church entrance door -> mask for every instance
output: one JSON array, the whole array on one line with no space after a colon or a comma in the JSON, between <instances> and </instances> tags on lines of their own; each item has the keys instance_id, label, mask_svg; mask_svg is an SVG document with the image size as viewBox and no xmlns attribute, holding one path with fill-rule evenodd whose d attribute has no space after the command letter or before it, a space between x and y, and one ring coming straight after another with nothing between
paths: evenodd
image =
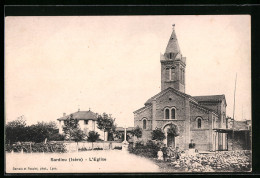
<instances>
[{"instance_id":1,"label":"church entrance door","mask_svg":"<svg viewBox=\"0 0 260 178\"><path fill-rule=\"evenodd\" d=\"M175 148L175 137L173 136L169 136L171 135L167 134L167 147L172 146L172 148Z\"/></svg>"}]
</instances>

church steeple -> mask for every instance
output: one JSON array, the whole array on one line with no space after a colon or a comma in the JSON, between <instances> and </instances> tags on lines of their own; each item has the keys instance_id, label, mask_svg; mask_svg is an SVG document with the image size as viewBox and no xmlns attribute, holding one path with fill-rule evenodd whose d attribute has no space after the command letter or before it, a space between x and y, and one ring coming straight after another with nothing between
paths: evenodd
<instances>
[{"instance_id":1,"label":"church steeple","mask_svg":"<svg viewBox=\"0 0 260 178\"><path fill-rule=\"evenodd\" d=\"M181 54L180 48L178 42L177 37L175 31L175 24L173 24L173 30L171 35L167 46L165 52L165 54L172 54L174 55L170 57L173 59L178 55L176 54Z\"/></svg>"},{"instance_id":2,"label":"church steeple","mask_svg":"<svg viewBox=\"0 0 260 178\"><path fill-rule=\"evenodd\" d=\"M175 30L175 25L174 23L172 33L168 42L165 52L161 57L161 90L168 89L166 88L170 87L174 88L182 92L185 92L185 74L186 58L182 56L180 48L178 42Z\"/></svg>"}]
</instances>

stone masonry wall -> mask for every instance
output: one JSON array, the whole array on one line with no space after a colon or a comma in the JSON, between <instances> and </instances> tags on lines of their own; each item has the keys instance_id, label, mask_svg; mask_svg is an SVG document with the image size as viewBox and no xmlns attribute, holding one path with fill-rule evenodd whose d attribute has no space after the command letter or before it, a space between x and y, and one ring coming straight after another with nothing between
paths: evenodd
<instances>
[{"instance_id":1,"label":"stone masonry wall","mask_svg":"<svg viewBox=\"0 0 260 178\"><path fill-rule=\"evenodd\" d=\"M182 120L185 119L185 101L184 97L178 95L173 92L169 91L162 96L156 100L156 110L155 117L156 115L156 120L159 120L164 119L164 111L165 107L170 107L168 108L174 107L176 108L175 115L176 113L176 117L175 117L177 120L182 119Z\"/></svg>"},{"instance_id":2,"label":"stone masonry wall","mask_svg":"<svg viewBox=\"0 0 260 178\"><path fill-rule=\"evenodd\" d=\"M146 108L146 109L135 114L134 115L134 125L135 127L138 126L142 128L143 128L143 119L146 119L147 121L147 129L149 130L153 129L151 128L152 126L152 111L151 107L150 107Z\"/></svg>"},{"instance_id":3,"label":"stone masonry wall","mask_svg":"<svg viewBox=\"0 0 260 178\"><path fill-rule=\"evenodd\" d=\"M190 119L191 123L191 137L196 145L196 149L205 151L207 150L208 151L211 149L212 145L212 122L212 115L206 111L197 107L193 104L191 104L191 114ZM201 128L198 128L198 118L201 118Z\"/></svg>"}]
</instances>

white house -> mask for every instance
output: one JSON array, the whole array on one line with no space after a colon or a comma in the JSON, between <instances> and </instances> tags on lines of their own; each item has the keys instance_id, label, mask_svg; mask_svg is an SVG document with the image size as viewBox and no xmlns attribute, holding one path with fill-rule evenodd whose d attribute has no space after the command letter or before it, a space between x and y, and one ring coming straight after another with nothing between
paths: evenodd
<instances>
[{"instance_id":1,"label":"white house","mask_svg":"<svg viewBox=\"0 0 260 178\"><path fill-rule=\"evenodd\" d=\"M66 115L66 113L63 113L63 117L57 119L59 122L59 133L62 134L63 132L64 120L65 120L70 117L71 114L73 115L73 118L79 120L79 125L81 130L85 132L84 133L88 134L90 131L94 131L99 133L100 135L99 139L104 140L104 132L101 130L97 128L97 122L98 114L93 112L89 110L90 111L78 111L74 113L68 114L70 115ZM105 141L107 141L107 133L105 133Z\"/></svg>"}]
</instances>

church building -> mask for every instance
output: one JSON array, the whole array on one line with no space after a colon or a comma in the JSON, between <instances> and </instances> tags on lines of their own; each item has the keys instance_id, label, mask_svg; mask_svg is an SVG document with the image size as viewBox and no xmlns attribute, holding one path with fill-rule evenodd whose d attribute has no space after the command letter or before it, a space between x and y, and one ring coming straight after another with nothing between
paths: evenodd
<instances>
[{"instance_id":1,"label":"church building","mask_svg":"<svg viewBox=\"0 0 260 178\"><path fill-rule=\"evenodd\" d=\"M173 25L173 29L164 54L162 54L160 58L161 68L161 92L151 97L144 103L144 107L134 111L134 127L138 126L143 129L142 140L145 141L152 140L152 131L157 128L161 128L167 138L163 141L167 146L171 146L186 150L191 140L196 144L195 148L202 151L228 150L228 140L227 133L218 133L214 131L219 128L223 129L227 128L226 113L226 109L227 103L224 95L192 96L185 93L185 82L186 58L182 54L178 42L175 30L175 25ZM175 126L179 132L178 136L170 136L167 132L171 125Z\"/></svg>"}]
</instances>

